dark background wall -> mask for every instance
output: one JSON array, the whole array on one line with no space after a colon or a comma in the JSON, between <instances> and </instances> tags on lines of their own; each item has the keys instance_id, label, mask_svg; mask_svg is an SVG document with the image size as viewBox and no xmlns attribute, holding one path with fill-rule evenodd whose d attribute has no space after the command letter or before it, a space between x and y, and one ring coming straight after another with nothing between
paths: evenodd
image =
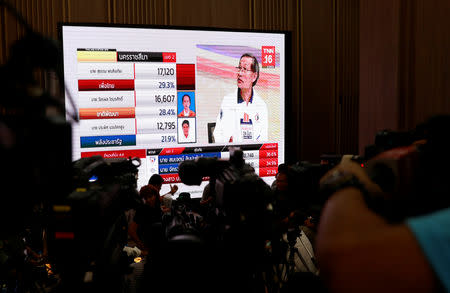
<instances>
[{"instance_id":1,"label":"dark background wall","mask_svg":"<svg viewBox=\"0 0 450 293\"><path fill-rule=\"evenodd\" d=\"M290 161L305 160L317 162L322 153L363 154L364 145L372 143L377 131L387 128L395 130L409 129L433 114L450 112L450 39L448 29L450 25L450 1L442 0L264 0L95 0L19 0L10 2L20 11L35 30L57 39L57 22L94 22L128 24L190 26L267 30L283 30L292 32L292 96L288 98L288 114L291 118L287 132L290 142L287 149ZM5 9L0 7L0 62L4 63L9 55L9 46L23 35L23 29ZM42 77L44 85L48 77Z\"/></svg>"},{"instance_id":2,"label":"dark background wall","mask_svg":"<svg viewBox=\"0 0 450 293\"><path fill-rule=\"evenodd\" d=\"M360 102L359 129L359 146L361 151L366 144L373 143L374 133L385 128L400 130L409 130L425 120L432 115L450 112L450 34L448 29L450 25L448 14L450 10L450 1L442 0L379 0L375 1L367 0L361 0L360 5Z\"/></svg>"}]
</instances>

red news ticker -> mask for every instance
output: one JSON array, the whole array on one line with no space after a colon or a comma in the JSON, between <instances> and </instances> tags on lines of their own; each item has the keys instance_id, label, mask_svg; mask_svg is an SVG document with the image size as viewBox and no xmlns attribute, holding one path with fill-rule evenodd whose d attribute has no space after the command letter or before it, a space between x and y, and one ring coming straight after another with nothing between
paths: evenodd
<instances>
[{"instance_id":1,"label":"red news ticker","mask_svg":"<svg viewBox=\"0 0 450 293\"><path fill-rule=\"evenodd\" d=\"M164 155L176 155L181 154L184 150L186 148L164 148L160 153L159 155L161 156Z\"/></svg>"},{"instance_id":2,"label":"red news ticker","mask_svg":"<svg viewBox=\"0 0 450 293\"><path fill-rule=\"evenodd\" d=\"M181 182L180 178L178 174L161 174L161 176L163 179L165 184L179 183Z\"/></svg>"},{"instance_id":3,"label":"red news ticker","mask_svg":"<svg viewBox=\"0 0 450 293\"><path fill-rule=\"evenodd\" d=\"M278 150L276 149L272 150L260 150L259 153L259 157L260 159L269 158L278 158Z\"/></svg>"},{"instance_id":4,"label":"red news ticker","mask_svg":"<svg viewBox=\"0 0 450 293\"><path fill-rule=\"evenodd\" d=\"M262 177L266 177L275 176L277 173L277 167L267 167L263 168L259 168L259 176Z\"/></svg>"},{"instance_id":5,"label":"red news ticker","mask_svg":"<svg viewBox=\"0 0 450 293\"><path fill-rule=\"evenodd\" d=\"M113 79L111 80L78 80L78 91L108 91L129 90L134 90L134 79L128 80L121 80Z\"/></svg>"},{"instance_id":6,"label":"red news ticker","mask_svg":"<svg viewBox=\"0 0 450 293\"><path fill-rule=\"evenodd\" d=\"M269 158L265 159L259 159L259 167L277 167L278 165L278 158Z\"/></svg>"},{"instance_id":7,"label":"red news ticker","mask_svg":"<svg viewBox=\"0 0 450 293\"><path fill-rule=\"evenodd\" d=\"M263 144L261 148L259 149L262 150L271 150L276 149L277 151L278 147L278 143L266 143L268 144Z\"/></svg>"},{"instance_id":8,"label":"red news ticker","mask_svg":"<svg viewBox=\"0 0 450 293\"><path fill-rule=\"evenodd\" d=\"M146 150L144 149L141 149L137 150L132 150L112 151L108 151L88 152L81 152L81 158L85 158L90 157L97 155L102 157L105 158L126 158L133 157L131 158L137 157L142 158L146 158Z\"/></svg>"},{"instance_id":9,"label":"red news ticker","mask_svg":"<svg viewBox=\"0 0 450 293\"><path fill-rule=\"evenodd\" d=\"M163 52L162 54L163 58L163 62L176 62L176 53L174 52Z\"/></svg>"},{"instance_id":10,"label":"red news ticker","mask_svg":"<svg viewBox=\"0 0 450 293\"><path fill-rule=\"evenodd\" d=\"M128 118L135 118L135 108L128 107L126 108L83 108L79 109L79 113L80 119L105 119Z\"/></svg>"}]
</instances>

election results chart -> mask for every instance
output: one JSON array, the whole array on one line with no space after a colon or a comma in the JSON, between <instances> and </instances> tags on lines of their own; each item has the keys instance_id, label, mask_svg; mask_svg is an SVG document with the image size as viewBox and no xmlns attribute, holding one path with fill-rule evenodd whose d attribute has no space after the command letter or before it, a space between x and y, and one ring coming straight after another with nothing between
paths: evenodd
<instances>
[{"instance_id":1,"label":"election results chart","mask_svg":"<svg viewBox=\"0 0 450 293\"><path fill-rule=\"evenodd\" d=\"M229 158L228 146L193 147L178 147L180 133L177 121L177 91L195 91L195 64L177 64L176 52L141 52L119 51L112 49L92 49L84 48L77 50L78 99L80 124L79 128L81 157L97 155L107 158L116 158L139 157L145 170L141 175L145 178L157 173L163 177L166 183L179 183L178 167L181 162L202 157ZM244 152L244 160L254 168L256 173L262 177L274 176L277 172L278 160L278 143L239 146ZM152 148L152 146L164 146L168 148ZM103 151L95 151L96 148Z\"/></svg>"},{"instance_id":2,"label":"election results chart","mask_svg":"<svg viewBox=\"0 0 450 293\"><path fill-rule=\"evenodd\" d=\"M153 171L157 171L164 179L166 183L178 183L180 180L178 172L179 164L186 160L194 160L201 157L210 158L229 159L230 154L228 146L213 146L209 147L185 148L147 149L147 155L151 162L149 166ZM272 176L276 175L278 163L278 148L277 144L256 144L242 146L243 154L246 163L253 167L255 171L261 177ZM205 176L204 180L208 180Z\"/></svg>"},{"instance_id":3,"label":"election results chart","mask_svg":"<svg viewBox=\"0 0 450 293\"><path fill-rule=\"evenodd\" d=\"M147 158L147 166L151 174L159 173L163 178L166 183L177 183L181 182L178 174L179 166L183 161L190 160L194 160L197 158L215 158L228 160L230 156L230 146L222 146L190 147L161 148L143 150L123 151L104 151L98 152L82 153L82 157L87 157L97 155L104 157L114 158L132 156L134 157ZM276 176L278 164L278 144L274 143L268 144L264 144L242 145L240 148L242 149L245 162L255 169L255 173L262 177ZM205 177L204 182L209 178Z\"/></svg>"},{"instance_id":4,"label":"election results chart","mask_svg":"<svg viewBox=\"0 0 450 293\"><path fill-rule=\"evenodd\" d=\"M114 49L77 49L78 68L78 95L80 126L80 145L81 149L100 147L125 147L177 143L178 139L177 124L177 90L195 90L195 64L176 64L176 52L121 52Z\"/></svg>"},{"instance_id":5,"label":"election results chart","mask_svg":"<svg viewBox=\"0 0 450 293\"><path fill-rule=\"evenodd\" d=\"M160 193L169 192L171 183L179 183L178 168L181 162L202 157L212 157L229 160L230 147L243 149L246 163L250 164L264 181L271 185L279 164L284 163L285 135L285 35L280 33L180 29L67 24L62 26L64 73L66 91L65 104L67 113L66 118L72 121L72 159L76 160L96 155L113 159L140 158L141 164L138 168L138 189L146 184L152 175L159 174L166 180ZM236 92L237 86L236 67L243 53L255 55L260 64L260 75L254 90L267 105L268 138L263 140L221 142L214 137L215 125L220 116L222 101L230 92ZM179 192L190 192L192 197L200 197L204 187L207 183L206 178L199 187L179 184Z\"/></svg>"}]
</instances>

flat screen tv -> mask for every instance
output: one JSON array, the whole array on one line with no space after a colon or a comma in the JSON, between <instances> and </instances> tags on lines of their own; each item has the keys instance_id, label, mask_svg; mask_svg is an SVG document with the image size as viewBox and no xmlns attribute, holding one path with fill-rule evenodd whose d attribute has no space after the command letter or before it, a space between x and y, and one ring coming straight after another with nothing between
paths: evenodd
<instances>
[{"instance_id":1,"label":"flat screen tv","mask_svg":"<svg viewBox=\"0 0 450 293\"><path fill-rule=\"evenodd\" d=\"M125 26L98 24L69 24L60 24L63 47L64 76L66 84L66 108L68 113L75 113L80 120L73 123L73 160L96 155L106 158L120 158L139 157L141 161L138 177L138 188L146 184L152 174L160 174L165 180L160 194L168 192L171 184L177 184L179 192L189 192L192 198L201 197L206 180L199 186L188 186L181 183L178 174L178 166L182 161L203 157L229 158L229 147L240 147L244 152L244 158L268 184L272 183L277 170L277 166L285 161L285 150L286 92L289 85L286 74L290 63L288 50L289 32L244 31L204 28Z\"/></svg>"}]
</instances>

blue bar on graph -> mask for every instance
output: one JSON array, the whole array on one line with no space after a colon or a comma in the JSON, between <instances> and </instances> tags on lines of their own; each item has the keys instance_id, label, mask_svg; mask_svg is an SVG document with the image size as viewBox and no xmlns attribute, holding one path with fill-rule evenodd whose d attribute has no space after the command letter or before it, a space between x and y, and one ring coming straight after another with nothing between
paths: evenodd
<instances>
[{"instance_id":1,"label":"blue bar on graph","mask_svg":"<svg viewBox=\"0 0 450 293\"><path fill-rule=\"evenodd\" d=\"M221 156L220 152L209 152L207 153L201 153L185 154L185 160L195 160L195 159L200 157L211 158L215 157L217 158L221 158Z\"/></svg>"},{"instance_id":2,"label":"blue bar on graph","mask_svg":"<svg viewBox=\"0 0 450 293\"><path fill-rule=\"evenodd\" d=\"M184 161L185 159L185 155L183 154L178 154L180 155L175 155L159 156L158 161L159 159L159 164L167 164L180 163Z\"/></svg>"},{"instance_id":3,"label":"blue bar on graph","mask_svg":"<svg viewBox=\"0 0 450 293\"><path fill-rule=\"evenodd\" d=\"M80 137L81 148L101 147L105 147L128 146L136 146L136 135L112 135L110 136L96 136L84 137Z\"/></svg>"},{"instance_id":4,"label":"blue bar on graph","mask_svg":"<svg viewBox=\"0 0 450 293\"><path fill-rule=\"evenodd\" d=\"M159 165L159 174L177 173L178 173L178 170L179 164L162 164L164 165Z\"/></svg>"},{"instance_id":5,"label":"blue bar on graph","mask_svg":"<svg viewBox=\"0 0 450 293\"><path fill-rule=\"evenodd\" d=\"M193 160L199 157L215 157L219 158L221 157L220 152L211 152L209 153L201 153L183 154L175 155L159 156L158 161L159 159L159 164L167 164L180 163L186 160Z\"/></svg>"}]
</instances>

